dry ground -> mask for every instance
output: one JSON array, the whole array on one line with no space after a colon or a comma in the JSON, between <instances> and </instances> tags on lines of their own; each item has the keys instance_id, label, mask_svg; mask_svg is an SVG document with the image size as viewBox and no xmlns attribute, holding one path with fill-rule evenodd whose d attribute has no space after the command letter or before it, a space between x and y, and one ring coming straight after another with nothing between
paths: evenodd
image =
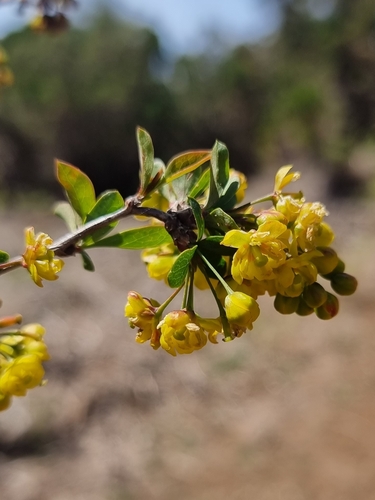
<instances>
[{"instance_id":1,"label":"dry ground","mask_svg":"<svg viewBox=\"0 0 375 500\"><path fill-rule=\"evenodd\" d=\"M127 290L135 289L146 295L162 298L167 296L167 289L156 282L150 282L136 252L120 251L91 251L98 271L92 274L81 270L79 258L69 259L58 283L47 283L42 291L36 288L22 269L2 277L3 314L21 312L26 322L40 322L47 327L47 341L53 358L47 365L48 384L15 401L11 409L0 416L0 500L175 500L248 500L375 500L375 261L374 206L363 204L354 206L330 206L330 222L338 232L337 245L349 271L358 277L360 285L356 296L341 299L341 313L334 320L325 322L312 317L280 316L273 309L271 299L261 300L262 313L253 331L229 344L210 345L198 353L176 359L161 351L154 352L149 346L135 344L123 313ZM56 237L64 232L62 225L49 216L26 211L3 217L0 247L16 254L22 249L22 228L31 225ZM201 298L203 312L212 309Z\"/></svg>"}]
</instances>

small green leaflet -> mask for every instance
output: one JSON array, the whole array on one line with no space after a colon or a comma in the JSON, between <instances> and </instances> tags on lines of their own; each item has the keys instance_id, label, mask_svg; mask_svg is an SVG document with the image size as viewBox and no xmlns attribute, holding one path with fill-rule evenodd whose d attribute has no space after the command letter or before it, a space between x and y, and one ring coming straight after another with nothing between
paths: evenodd
<instances>
[{"instance_id":1,"label":"small green leaflet","mask_svg":"<svg viewBox=\"0 0 375 500\"><path fill-rule=\"evenodd\" d=\"M197 183L201 180L203 170L208 168L204 165L201 166L190 172L182 176L177 178L168 184L165 185L165 187L169 188L169 192L168 199L171 201L186 201L186 198L190 192Z\"/></svg>"},{"instance_id":2,"label":"small green leaflet","mask_svg":"<svg viewBox=\"0 0 375 500\"><path fill-rule=\"evenodd\" d=\"M91 258L88 254L88 253L83 250L81 250L81 254L83 262L83 266L85 270L93 272L94 270L95 272L95 267Z\"/></svg>"},{"instance_id":3,"label":"small green leaflet","mask_svg":"<svg viewBox=\"0 0 375 500\"><path fill-rule=\"evenodd\" d=\"M210 150L203 150L199 151L188 151L176 156L168 163L164 176L165 182L168 183L194 170L206 162L210 160L211 154Z\"/></svg>"},{"instance_id":4,"label":"small green leaflet","mask_svg":"<svg viewBox=\"0 0 375 500\"><path fill-rule=\"evenodd\" d=\"M173 241L169 233L165 230L164 226L146 226L139 228L131 229L100 240L94 243L87 245L82 245L86 248L107 247L113 247L117 248L138 250L148 248L153 248Z\"/></svg>"},{"instance_id":5,"label":"small green leaflet","mask_svg":"<svg viewBox=\"0 0 375 500\"><path fill-rule=\"evenodd\" d=\"M222 195L227 185L229 178L229 152L225 145L219 141L216 141L212 150L211 163L211 173L212 171L210 186L210 194L207 206L211 206L215 204Z\"/></svg>"},{"instance_id":6,"label":"small green leaflet","mask_svg":"<svg viewBox=\"0 0 375 500\"><path fill-rule=\"evenodd\" d=\"M69 164L60 161L56 161L56 168L58 181L59 181L66 191L69 200L72 206L84 222L86 216L92 209L96 202L95 190L91 181L87 175L77 168Z\"/></svg>"},{"instance_id":7,"label":"small green leaflet","mask_svg":"<svg viewBox=\"0 0 375 500\"><path fill-rule=\"evenodd\" d=\"M189 266L197 248L197 246L195 246L186 250L181 253L176 260L171 270L168 275L168 284L173 288L177 288L183 284L189 269Z\"/></svg>"},{"instance_id":8,"label":"small green leaflet","mask_svg":"<svg viewBox=\"0 0 375 500\"><path fill-rule=\"evenodd\" d=\"M143 194L145 193L149 184L152 179L154 171L154 150L152 141L150 136L146 130L138 126L136 132L137 140L139 157L140 167L140 193Z\"/></svg>"},{"instance_id":9,"label":"small green leaflet","mask_svg":"<svg viewBox=\"0 0 375 500\"><path fill-rule=\"evenodd\" d=\"M209 255L215 253L221 256L233 256L237 249L221 245L221 243L224 237L222 236L209 236L199 242L198 247L201 252L210 260Z\"/></svg>"},{"instance_id":10,"label":"small green leaflet","mask_svg":"<svg viewBox=\"0 0 375 500\"><path fill-rule=\"evenodd\" d=\"M189 204L192 209L193 213L196 223L198 231L198 240L201 240L204 234L205 225L201 207L199 203L193 198L188 197L188 200Z\"/></svg>"},{"instance_id":11,"label":"small green leaflet","mask_svg":"<svg viewBox=\"0 0 375 500\"><path fill-rule=\"evenodd\" d=\"M9 258L9 254L7 252L0 250L0 264L2 264L8 262Z\"/></svg>"},{"instance_id":12,"label":"small green leaflet","mask_svg":"<svg viewBox=\"0 0 375 500\"><path fill-rule=\"evenodd\" d=\"M235 221L225 212L220 208L216 208L210 212L211 217L215 220L216 223L219 228L226 232L229 229L239 229L239 228Z\"/></svg>"},{"instance_id":13,"label":"small green leaflet","mask_svg":"<svg viewBox=\"0 0 375 500\"><path fill-rule=\"evenodd\" d=\"M124 207L124 201L120 193L116 190L112 190L104 193L99 197L95 205L88 215L87 214L86 222L92 221L102 216L110 214L119 210ZM118 223L118 221L110 224L106 227L100 229L91 235L84 239L85 244L89 244L93 243L101 238L110 232Z\"/></svg>"},{"instance_id":14,"label":"small green leaflet","mask_svg":"<svg viewBox=\"0 0 375 500\"><path fill-rule=\"evenodd\" d=\"M71 232L75 232L78 227L82 224L82 220L74 210L69 202L59 202L55 204L53 211L55 215L61 218L66 224L68 228Z\"/></svg>"},{"instance_id":15,"label":"small green leaflet","mask_svg":"<svg viewBox=\"0 0 375 500\"><path fill-rule=\"evenodd\" d=\"M211 168L206 168L208 169L204 170L200 177L197 181L193 186L188 194L191 198L196 198L202 194L208 187L210 182Z\"/></svg>"}]
</instances>

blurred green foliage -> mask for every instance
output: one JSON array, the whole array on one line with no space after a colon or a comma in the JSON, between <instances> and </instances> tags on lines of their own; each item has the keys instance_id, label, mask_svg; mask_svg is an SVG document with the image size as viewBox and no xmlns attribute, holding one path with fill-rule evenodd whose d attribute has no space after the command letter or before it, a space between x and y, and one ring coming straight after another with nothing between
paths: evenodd
<instances>
[{"instance_id":1,"label":"blurred green foliage","mask_svg":"<svg viewBox=\"0 0 375 500\"><path fill-rule=\"evenodd\" d=\"M32 185L53 189L52 157L59 157L78 166L89 174L99 191L115 187L125 195L136 191L138 163L134 131L137 124L147 128L153 138L157 155L166 161L178 151L194 148L210 148L217 137L229 147L232 167L251 173L268 163L279 165L304 156L331 173L333 193L346 194L358 191L367 174L350 171L348 160L352 152L375 141L375 0L337 0L325 17L314 16L307 0L283 0L282 5L282 21L278 32L262 43L238 47L221 55L207 53L197 56L185 56L172 63L163 55L157 36L150 30L129 25L104 12L97 16L87 29L71 29L58 35L34 34L29 28L9 36L2 42L9 55L16 82L13 88L4 91L0 103L0 180L8 191Z\"/></svg>"}]
</instances>

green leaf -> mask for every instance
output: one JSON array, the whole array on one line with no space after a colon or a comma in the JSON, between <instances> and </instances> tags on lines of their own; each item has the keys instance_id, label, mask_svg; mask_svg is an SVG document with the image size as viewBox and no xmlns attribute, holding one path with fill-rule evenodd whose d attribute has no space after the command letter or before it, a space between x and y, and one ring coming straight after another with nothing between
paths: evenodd
<instances>
[{"instance_id":1,"label":"green leaf","mask_svg":"<svg viewBox=\"0 0 375 500\"><path fill-rule=\"evenodd\" d=\"M185 202L188 195L193 188L198 183L202 176L202 173L209 168L203 165L193 171L188 173L183 176L179 177L170 183L165 185L166 188L169 188L169 193L168 198L171 202L175 201Z\"/></svg>"},{"instance_id":2,"label":"green leaf","mask_svg":"<svg viewBox=\"0 0 375 500\"><path fill-rule=\"evenodd\" d=\"M210 215L220 229L226 232L229 230L234 229L239 229L239 228L235 221L225 212L220 208L216 208L210 212Z\"/></svg>"},{"instance_id":3,"label":"green leaf","mask_svg":"<svg viewBox=\"0 0 375 500\"><path fill-rule=\"evenodd\" d=\"M83 250L81 250L81 254L83 262L83 265L84 269L91 272L95 271L95 267L91 258L88 254L88 253Z\"/></svg>"},{"instance_id":4,"label":"green leaf","mask_svg":"<svg viewBox=\"0 0 375 500\"><path fill-rule=\"evenodd\" d=\"M192 198L196 198L202 194L204 193L204 192L208 187L210 182L210 178L211 172L210 168L206 168L203 172L197 181L192 187L189 193L187 194Z\"/></svg>"},{"instance_id":5,"label":"green leaf","mask_svg":"<svg viewBox=\"0 0 375 500\"><path fill-rule=\"evenodd\" d=\"M100 240L90 245L84 245L85 248L108 247L113 247L117 248L138 250L148 248L153 248L173 241L169 233L165 230L164 226L147 226L139 228L131 229Z\"/></svg>"},{"instance_id":6,"label":"green leaf","mask_svg":"<svg viewBox=\"0 0 375 500\"><path fill-rule=\"evenodd\" d=\"M136 133L137 139L139 157L140 165L140 194L146 194L148 186L153 177L155 167L154 160L154 150L151 138L147 131L141 127L137 127Z\"/></svg>"},{"instance_id":7,"label":"green leaf","mask_svg":"<svg viewBox=\"0 0 375 500\"><path fill-rule=\"evenodd\" d=\"M96 203L96 199L94 187L89 177L77 168L69 164L57 161L56 165L58 182L59 181L66 191L69 200L72 206L84 222L86 216L91 210Z\"/></svg>"},{"instance_id":8,"label":"green leaf","mask_svg":"<svg viewBox=\"0 0 375 500\"><path fill-rule=\"evenodd\" d=\"M210 254L215 253L221 256L233 256L237 249L221 245L221 241L223 240L224 236L210 236L198 242L198 248L205 256ZM209 260L211 258L207 257Z\"/></svg>"},{"instance_id":9,"label":"green leaf","mask_svg":"<svg viewBox=\"0 0 375 500\"><path fill-rule=\"evenodd\" d=\"M212 150L211 163L211 169L212 173L210 185L210 194L207 206L211 206L217 202L224 192L229 179L229 152L225 145L219 141L216 141Z\"/></svg>"},{"instance_id":10,"label":"green leaf","mask_svg":"<svg viewBox=\"0 0 375 500\"><path fill-rule=\"evenodd\" d=\"M59 202L54 205L54 214L61 218L66 224L68 228L71 232L75 232L78 227L82 224L82 220L74 210L69 202Z\"/></svg>"},{"instance_id":11,"label":"green leaf","mask_svg":"<svg viewBox=\"0 0 375 500\"><path fill-rule=\"evenodd\" d=\"M92 221L100 217L105 215L110 214L119 210L124 207L124 201L120 193L116 190L112 190L104 193L99 197L95 205L88 215L87 214L86 222ZM110 232L118 223L118 221L116 221L101 229L84 239L85 244L89 244L93 243L97 241Z\"/></svg>"},{"instance_id":12,"label":"green leaf","mask_svg":"<svg viewBox=\"0 0 375 500\"><path fill-rule=\"evenodd\" d=\"M197 248L197 246L195 246L182 252L177 258L171 270L168 275L168 281L169 285L173 288L177 288L183 284L189 269L189 266Z\"/></svg>"},{"instance_id":13,"label":"green leaf","mask_svg":"<svg viewBox=\"0 0 375 500\"><path fill-rule=\"evenodd\" d=\"M234 208L237 202L236 195L240 184L238 180L232 178L228 183L228 184L223 194L219 200L216 205L220 206L224 211L228 211Z\"/></svg>"},{"instance_id":14,"label":"green leaf","mask_svg":"<svg viewBox=\"0 0 375 500\"><path fill-rule=\"evenodd\" d=\"M10 257L8 253L4 251L0 250L0 264L2 264L8 262L8 261Z\"/></svg>"},{"instance_id":15,"label":"green leaf","mask_svg":"<svg viewBox=\"0 0 375 500\"><path fill-rule=\"evenodd\" d=\"M166 170L164 176L165 182L169 183L178 178L188 173L193 171L205 163L210 160L211 154L210 150L201 150L199 151L188 151L173 157L167 165Z\"/></svg>"},{"instance_id":16,"label":"green leaf","mask_svg":"<svg viewBox=\"0 0 375 500\"><path fill-rule=\"evenodd\" d=\"M204 234L205 225L200 204L193 198L188 197L188 200L189 204L192 209L193 213L196 223L198 231L198 240L201 240Z\"/></svg>"}]
</instances>

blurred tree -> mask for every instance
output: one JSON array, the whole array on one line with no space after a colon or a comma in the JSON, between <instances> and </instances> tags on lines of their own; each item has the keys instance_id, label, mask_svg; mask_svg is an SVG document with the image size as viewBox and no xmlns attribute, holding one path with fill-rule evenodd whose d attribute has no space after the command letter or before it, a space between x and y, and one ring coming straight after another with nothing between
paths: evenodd
<instances>
[{"instance_id":1,"label":"blurred tree","mask_svg":"<svg viewBox=\"0 0 375 500\"><path fill-rule=\"evenodd\" d=\"M44 152L44 171L47 177L54 156L58 156L79 166L89 173L99 190L117 187L125 194L133 192L137 182L138 162L134 134L135 124L142 123L154 136L156 145L168 154L176 152L169 139L175 135L176 121L176 111L172 96L166 85L157 80L152 73L153 66L163 64L156 36L148 30L135 28L116 21L107 13L102 13L89 30L71 30L57 37L35 37L28 29L10 36L4 42L11 56L13 69L17 76L17 82L0 104L1 115L31 137L32 141ZM50 182L51 176L45 178Z\"/></svg>"},{"instance_id":2,"label":"blurred tree","mask_svg":"<svg viewBox=\"0 0 375 500\"><path fill-rule=\"evenodd\" d=\"M11 57L16 84L0 102L0 112L3 122L15 126L27 144L32 144L43 176L37 183L51 184L51 163L54 156L61 157L87 171L100 191L116 186L125 194L135 191L138 163L134 134L136 123L146 127L154 138L157 155L167 161L175 152L194 147L211 147L216 137L226 142L231 154L231 165L250 174L266 163L292 162L297 157L307 157L341 180L347 175L349 188L355 184L347 159L353 150L364 141L375 141L375 0L348 1L324 2L305 0L283 0L278 3L281 10L280 30L262 44L244 45L220 54L214 51L197 56L185 56L176 61L173 69L169 66L152 31L127 24L102 11L85 30L71 29L57 36L36 36L28 29L10 36L3 42ZM28 179L23 167L18 162L19 178ZM319 8L325 6L324 16Z\"/></svg>"}]
</instances>

